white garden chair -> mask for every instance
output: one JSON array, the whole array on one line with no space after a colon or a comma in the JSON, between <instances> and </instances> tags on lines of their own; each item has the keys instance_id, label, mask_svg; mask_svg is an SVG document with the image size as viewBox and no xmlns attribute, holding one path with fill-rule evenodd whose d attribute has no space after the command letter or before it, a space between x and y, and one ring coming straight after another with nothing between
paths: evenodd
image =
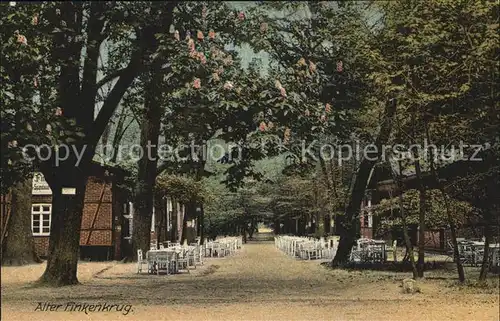
<instances>
[{"instance_id":1,"label":"white garden chair","mask_svg":"<svg viewBox=\"0 0 500 321\"><path fill-rule=\"evenodd\" d=\"M156 271L158 276L160 274L160 270L165 270L168 275L169 273L169 264L170 266L169 257L169 253L165 251L160 251L156 253L156 259L155 257L156 265Z\"/></svg>"},{"instance_id":2,"label":"white garden chair","mask_svg":"<svg viewBox=\"0 0 500 321\"><path fill-rule=\"evenodd\" d=\"M190 274L189 265L189 259L188 254L186 249L182 249L178 255L177 258L177 271L186 269Z\"/></svg>"},{"instance_id":3,"label":"white garden chair","mask_svg":"<svg viewBox=\"0 0 500 321\"><path fill-rule=\"evenodd\" d=\"M141 249L138 249L137 252L137 259L138 257L137 266L137 274L142 273L142 266L143 264L147 264L148 266L148 273L150 269L148 261L144 258L143 253Z\"/></svg>"}]
</instances>

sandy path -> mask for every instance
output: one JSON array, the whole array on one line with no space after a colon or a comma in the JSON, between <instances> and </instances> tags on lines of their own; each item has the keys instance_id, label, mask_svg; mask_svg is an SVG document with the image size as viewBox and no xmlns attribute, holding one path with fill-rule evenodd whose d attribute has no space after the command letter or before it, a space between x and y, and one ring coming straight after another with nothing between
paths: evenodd
<instances>
[{"instance_id":1,"label":"sandy path","mask_svg":"<svg viewBox=\"0 0 500 321\"><path fill-rule=\"evenodd\" d=\"M109 263L89 263L80 278L82 285L55 289L30 287L29 281L39 276L43 270L43 265L31 267L30 279L12 281L13 271L2 271L2 320L230 320L401 320L498 320L498 294L470 293L443 286L443 281L432 280L422 284L423 293L416 295L402 295L399 288L400 280L408 276L404 274L395 275L327 270L315 262L298 261L288 257L275 249L273 243L262 243L246 244L235 256L218 259L208 259L203 267L198 268L189 275L164 276L136 275L134 264L117 264L95 277L95 272L104 268ZM126 316L123 312L63 312L68 301L86 303L131 304L131 310ZM35 311L37 302L48 302L62 305L57 312Z\"/></svg>"}]
</instances>

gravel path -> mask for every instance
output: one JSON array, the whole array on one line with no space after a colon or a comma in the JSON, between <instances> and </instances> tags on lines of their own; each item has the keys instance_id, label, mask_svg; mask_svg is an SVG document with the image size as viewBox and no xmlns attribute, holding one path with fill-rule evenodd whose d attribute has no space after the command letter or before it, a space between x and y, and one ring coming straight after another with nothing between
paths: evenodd
<instances>
[{"instance_id":1,"label":"gravel path","mask_svg":"<svg viewBox=\"0 0 500 321\"><path fill-rule=\"evenodd\" d=\"M82 263L79 277L82 285L55 289L34 287L28 283L40 276L44 269L44 265L16 268L3 268L2 273L2 320L241 320L418 320L498 320L498 294L494 290L490 293L463 291L445 286L450 280L430 280L422 283L422 294L402 295L398 284L408 275L399 273L333 271L321 267L318 261L301 261L293 259L276 250L272 242L257 242L247 244L234 256L217 259L208 259L203 266L187 274L171 276L139 275L135 274L135 264L127 264L109 263ZM120 312L64 312L69 301L93 304L100 303L130 305ZM34 311L38 306L37 302L61 304L57 311Z\"/></svg>"}]
</instances>

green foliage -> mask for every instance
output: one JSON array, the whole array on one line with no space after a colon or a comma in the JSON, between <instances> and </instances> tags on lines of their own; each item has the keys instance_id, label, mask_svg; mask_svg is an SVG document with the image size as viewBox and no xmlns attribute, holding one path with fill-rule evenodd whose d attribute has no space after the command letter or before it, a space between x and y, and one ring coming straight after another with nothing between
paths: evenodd
<instances>
[{"instance_id":1,"label":"green foliage","mask_svg":"<svg viewBox=\"0 0 500 321\"><path fill-rule=\"evenodd\" d=\"M270 197L265 192L265 184L249 180L245 180L245 186L234 192L229 190L226 186L222 185L215 179L209 179L204 181L205 186L210 190L211 198L205 203L205 226L210 233L221 234L235 232L237 227L240 228L262 221L267 221L271 215L269 206L271 201Z\"/></svg>"},{"instance_id":2,"label":"green foliage","mask_svg":"<svg viewBox=\"0 0 500 321\"><path fill-rule=\"evenodd\" d=\"M11 7L7 1L0 5L1 11L0 25L1 31L1 50L2 54L0 76L2 87L0 96L1 128L1 161L0 179L2 183L2 193L6 192L13 184L22 179L32 171L33 164L29 159L35 155L32 148L24 150L25 146L31 144L38 146L45 144L52 146L63 143L70 143L75 141L81 133L76 127L73 119L64 117L64 113L57 100L57 93L55 89L57 69L53 62L51 43L51 26L47 17L50 11L55 9L53 4L27 4L20 2Z\"/></svg>"},{"instance_id":3,"label":"green foliage","mask_svg":"<svg viewBox=\"0 0 500 321\"><path fill-rule=\"evenodd\" d=\"M427 190L426 211L425 223L427 228L446 228L449 224L444 201L441 192L433 189L434 190ZM390 199L384 199L378 204L373 207L373 214L381 217L382 229L390 229L396 227L402 228L399 198L397 197ZM403 195L403 207L407 223L409 226L418 224L419 220L419 192L416 190L408 190ZM465 223L473 217L477 213L469 203L453 199L449 199L450 211L453 215L454 225L459 226Z\"/></svg>"},{"instance_id":4,"label":"green foliage","mask_svg":"<svg viewBox=\"0 0 500 321\"><path fill-rule=\"evenodd\" d=\"M193 203L197 203L197 204L205 202L209 197L205 188L202 182L193 179L189 177L184 176L163 174L157 177L155 189L156 196L160 198L167 196L172 198L184 204Z\"/></svg>"},{"instance_id":5,"label":"green foliage","mask_svg":"<svg viewBox=\"0 0 500 321\"><path fill-rule=\"evenodd\" d=\"M385 92L393 90L397 93L399 105L396 126L396 141L409 145L412 141L423 142L427 126L432 143L446 146L457 145L462 141L469 144L498 144L497 134L500 128L497 80L499 76L499 69L498 2L458 1L423 1L407 5L400 2L377 2L377 7L383 14L383 27L373 38L373 55L379 59L378 69L371 75L377 83L385 84Z\"/></svg>"}]
</instances>

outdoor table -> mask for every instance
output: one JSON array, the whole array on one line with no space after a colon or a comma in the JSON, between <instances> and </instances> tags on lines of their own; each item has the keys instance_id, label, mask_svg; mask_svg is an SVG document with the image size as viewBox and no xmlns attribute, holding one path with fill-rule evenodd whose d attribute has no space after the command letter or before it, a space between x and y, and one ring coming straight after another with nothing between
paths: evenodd
<instances>
[{"instance_id":1,"label":"outdoor table","mask_svg":"<svg viewBox=\"0 0 500 321\"><path fill-rule=\"evenodd\" d=\"M378 240L368 239L362 238L357 241L357 249L354 253L354 257L358 259L363 262L386 262L386 242L383 240Z\"/></svg>"},{"instance_id":2,"label":"outdoor table","mask_svg":"<svg viewBox=\"0 0 500 321\"><path fill-rule=\"evenodd\" d=\"M180 254L182 251L181 249L171 248L165 248L163 249L151 250L147 252L147 256L148 264L152 264L154 268L155 267L157 263L156 260L156 254L162 252L166 252L166 253L170 252L170 253L174 252L175 254L176 259L178 259ZM153 268L150 270L152 271L155 269ZM176 269L174 272L177 273Z\"/></svg>"},{"instance_id":3,"label":"outdoor table","mask_svg":"<svg viewBox=\"0 0 500 321\"><path fill-rule=\"evenodd\" d=\"M490 253L491 267L496 267L500 266L500 259L499 261L500 254L499 256L500 248L500 244L496 243L498 244L490 244L489 249Z\"/></svg>"},{"instance_id":4,"label":"outdoor table","mask_svg":"<svg viewBox=\"0 0 500 321\"><path fill-rule=\"evenodd\" d=\"M485 243L481 241L461 240L458 244L460 256L464 263L469 263L473 265L477 265L482 263ZM490 263L494 266L499 264L498 259L498 255L497 253L500 249L500 244L494 244L489 244L489 249L490 253L489 257Z\"/></svg>"}]
</instances>

